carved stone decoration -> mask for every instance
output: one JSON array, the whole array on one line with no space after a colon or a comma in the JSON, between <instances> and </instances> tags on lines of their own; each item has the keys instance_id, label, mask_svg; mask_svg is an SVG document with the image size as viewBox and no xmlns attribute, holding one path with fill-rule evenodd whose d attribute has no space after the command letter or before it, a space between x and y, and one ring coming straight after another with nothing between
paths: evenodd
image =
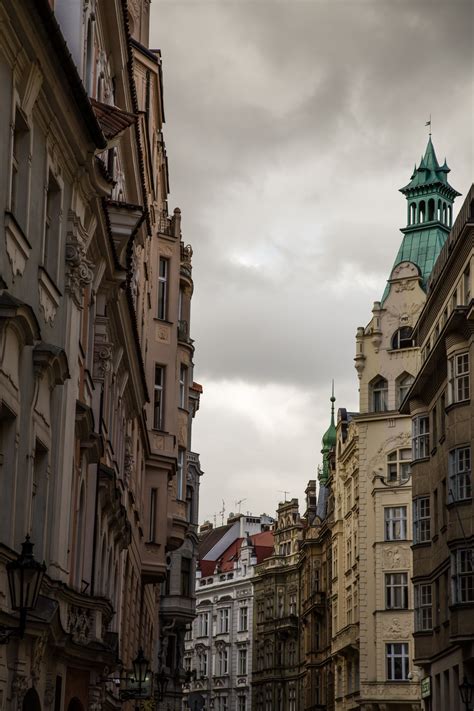
<instances>
[{"instance_id":1,"label":"carved stone decoration","mask_svg":"<svg viewBox=\"0 0 474 711\"><path fill-rule=\"evenodd\" d=\"M408 567L409 563L409 554L407 550L396 547L391 547L383 551L383 564L384 568L393 569L400 569Z\"/></svg>"},{"instance_id":2,"label":"carved stone decoration","mask_svg":"<svg viewBox=\"0 0 474 711\"><path fill-rule=\"evenodd\" d=\"M19 711L22 709L23 704L23 700L25 696L28 689L28 681L26 676L22 674L16 673L12 680L11 689L12 695L15 701L14 706Z\"/></svg>"},{"instance_id":3,"label":"carved stone decoration","mask_svg":"<svg viewBox=\"0 0 474 711\"><path fill-rule=\"evenodd\" d=\"M31 675L32 679L37 682L39 680L41 671L41 666L46 648L47 644L47 636L48 635L44 634L38 637L37 637L32 647L32 652Z\"/></svg>"},{"instance_id":4,"label":"carved stone decoration","mask_svg":"<svg viewBox=\"0 0 474 711\"><path fill-rule=\"evenodd\" d=\"M402 618L402 620L396 617L384 620L383 630L384 638L392 640L404 639L408 639L411 634L409 619Z\"/></svg>"},{"instance_id":5,"label":"carved stone decoration","mask_svg":"<svg viewBox=\"0 0 474 711\"><path fill-rule=\"evenodd\" d=\"M40 266L38 276L39 304L44 316L44 320L51 325L53 324L60 302L60 293L44 269Z\"/></svg>"},{"instance_id":6,"label":"carved stone decoration","mask_svg":"<svg viewBox=\"0 0 474 711\"><path fill-rule=\"evenodd\" d=\"M83 243L78 240L66 242L66 247L65 258L67 267L66 278L66 290L73 298L77 306L81 308L84 289L92 282L93 276L93 264L86 256L86 249Z\"/></svg>"},{"instance_id":7,"label":"carved stone decoration","mask_svg":"<svg viewBox=\"0 0 474 711\"><path fill-rule=\"evenodd\" d=\"M84 644L88 642L93 628L93 618L92 611L78 606L70 605L68 609L67 630L71 635L74 641L80 643Z\"/></svg>"},{"instance_id":8,"label":"carved stone decoration","mask_svg":"<svg viewBox=\"0 0 474 711\"><path fill-rule=\"evenodd\" d=\"M111 366L113 345L105 341L96 341L94 345L94 356L93 375L94 379L104 380L105 376L110 370Z\"/></svg>"},{"instance_id":9,"label":"carved stone decoration","mask_svg":"<svg viewBox=\"0 0 474 711\"><path fill-rule=\"evenodd\" d=\"M53 704L55 700L55 686L53 682L52 676L53 675L49 674L45 688L43 699L44 699L44 705L46 709L52 708Z\"/></svg>"},{"instance_id":10,"label":"carved stone decoration","mask_svg":"<svg viewBox=\"0 0 474 711\"><path fill-rule=\"evenodd\" d=\"M7 213L5 216L5 241L7 254L11 265L13 282L16 276L22 276L28 259L30 255L31 249L30 245L12 217Z\"/></svg>"},{"instance_id":11,"label":"carved stone decoration","mask_svg":"<svg viewBox=\"0 0 474 711\"><path fill-rule=\"evenodd\" d=\"M133 472L134 465L135 463L132 450L132 441L131 437L127 435L125 439L124 471L123 469L125 483L129 484L128 483L131 479Z\"/></svg>"},{"instance_id":12,"label":"carved stone decoration","mask_svg":"<svg viewBox=\"0 0 474 711\"><path fill-rule=\"evenodd\" d=\"M88 707L89 711L102 711L105 698L105 685L98 685L92 686L92 684L89 688L89 692Z\"/></svg>"}]
</instances>

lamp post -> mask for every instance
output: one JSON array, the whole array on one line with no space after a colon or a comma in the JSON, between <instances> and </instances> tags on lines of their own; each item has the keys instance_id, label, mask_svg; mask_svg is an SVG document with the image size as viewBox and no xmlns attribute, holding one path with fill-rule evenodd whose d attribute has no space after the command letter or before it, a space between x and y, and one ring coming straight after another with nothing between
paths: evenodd
<instances>
[{"instance_id":1,"label":"lamp post","mask_svg":"<svg viewBox=\"0 0 474 711\"><path fill-rule=\"evenodd\" d=\"M23 639L26 626L27 614L36 608L42 581L46 570L46 565L35 560L33 553L33 545L28 534L22 544L22 551L16 560L11 561L6 565L12 610L19 612L20 618L19 627L0 627L0 644L6 644L12 636L18 636Z\"/></svg>"},{"instance_id":2,"label":"lamp post","mask_svg":"<svg viewBox=\"0 0 474 711\"><path fill-rule=\"evenodd\" d=\"M158 701L161 702L164 698L169 681L168 675L161 669L159 673L158 672L156 676L156 680L158 685Z\"/></svg>"},{"instance_id":3,"label":"lamp post","mask_svg":"<svg viewBox=\"0 0 474 711\"><path fill-rule=\"evenodd\" d=\"M466 711L470 711L470 707L473 700L474 690L474 685L468 681L466 676L464 676L462 684L459 685L459 689L462 702L465 704Z\"/></svg>"},{"instance_id":4,"label":"lamp post","mask_svg":"<svg viewBox=\"0 0 474 711\"><path fill-rule=\"evenodd\" d=\"M137 656L132 662L134 682L138 684L138 698L142 697L141 696L142 687L145 683L150 673L149 662L144 655L143 649L140 647L138 651ZM135 705L136 711L139 711L139 703Z\"/></svg>"}]
</instances>

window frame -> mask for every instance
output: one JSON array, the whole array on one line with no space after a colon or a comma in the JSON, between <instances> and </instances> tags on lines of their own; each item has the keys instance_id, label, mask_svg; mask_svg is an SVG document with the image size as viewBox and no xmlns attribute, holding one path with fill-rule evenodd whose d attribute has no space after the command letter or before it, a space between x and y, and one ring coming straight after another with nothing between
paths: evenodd
<instances>
[{"instance_id":1,"label":"window frame","mask_svg":"<svg viewBox=\"0 0 474 711\"><path fill-rule=\"evenodd\" d=\"M428 414L421 414L423 415L418 415L412 419L412 462L427 458L430 453L430 423Z\"/></svg>"},{"instance_id":2,"label":"window frame","mask_svg":"<svg viewBox=\"0 0 474 711\"><path fill-rule=\"evenodd\" d=\"M239 622L238 631L240 632L244 632L248 631L248 606L243 606L239 608Z\"/></svg>"},{"instance_id":3,"label":"window frame","mask_svg":"<svg viewBox=\"0 0 474 711\"><path fill-rule=\"evenodd\" d=\"M385 574L385 610L407 610L409 605L408 602L408 572L390 572Z\"/></svg>"},{"instance_id":4,"label":"window frame","mask_svg":"<svg viewBox=\"0 0 474 711\"><path fill-rule=\"evenodd\" d=\"M187 372L188 368L185 363L180 363L179 372L179 401L178 406L182 409L186 409L186 400Z\"/></svg>"},{"instance_id":5,"label":"window frame","mask_svg":"<svg viewBox=\"0 0 474 711\"><path fill-rule=\"evenodd\" d=\"M371 403L373 412L388 412L388 380L381 375L376 377L371 384ZM378 386L382 383L386 384L383 387Z\"/></svg>"},{"instance_id":6,"label":"window frame","mask_svg":"<svg viewBox=\"0 0 474 711\"><path fill-rule=\"evenodd\" d=\"M169 259L160 255L159 257L158 270L158 292L157 315L157 319L165 321L168 319L168 297L169 275ZM162 264L164 269L162 274Z\"/></svg>"},{"instance_id":7,"label":"window frame","mask_svg":"<svg viewBox=\"0 0 474 711\"><path fill-rule=\"evenodd\" d=\"M448 503L454 503L472 500L472 454L470 445L456 448L449 452L448 466L449 474L449 490ZM461 465L461 459L464 460Z\"/></svg>"},{"instance_id":8,"label":"window frame","mask_svg":"<svg viewBox=\"0 0 474 711\"><path fill-rule=\"evenodd\" d=\"M470 399L470 362L468 349L455 353L448 357L448 405L464 403ZM460 369L459 365L462 360L467 364L467 369Z\"/></svg>"},{"instance_id":9,"label":"window frame","mask_svg":"<svg viewBox=\"0 0 474 711\"><path fill-rule=\"evenodd\" d=\"M385 646L386 670L387 681L396 682L402 682L409 681L408 677L409 673L409 646L408 642L388 642ZM401 660L401 668L402 676L397 678L396 671L396 666L397 660ZM399 646L400 650L396 651Z\"/></svg>"},{"instance_id":10,"label":"window frame","mask_svg":"<svg viewBox=\"0 0 474 711\"><path fill-rule=\"evenodd\" d=\"M176 498L181 501L185 501L185 457L186 449L182 447L178 447L177 466L176 494Z\"/></svg>"},{"instance_id":11,"label":"window frame","mask_svg":"<svg viewBox=\"0 0 474 711\"><path fill-rule=\"evenodd\" d=\"M411 473L411 468L412 450L409 448L400 448L388 453L386 462L387 470L386 483L401 485L405 483L410 479ZM395 478L392 476L390 470L395 466L396 474ZM408 466L408 475L402 475L405 466ZM407 459L402 456L404 452L409 454L409 459Z\"/></svg>"},{"instance_id":12,"label":"window frame","mask_svg":"<svg viewBox=\"0 0 474 711\"><path fill-rule=\"evenodd\" d=\"M431 631L433 627L433 592L431 583L420 583L414 586L415 616L415 632L422 632Z\"/></svg>"},{"instance_id":13,"label":"window frame","mask_svg":"<svg viewBox=\"0 0 474 711\"><path fill-rule=\"evenodd\" d=\"M452 552L451 557L452 579L452 585L453 603L460 605L472 605L474 602L474 548L459 548ZM466 598L464 594L463 586L463 581L467 581L468 589L470 595ZM470 570L463 570L465 564L464 557L468 562L470 558Z\"/></svg>"},{"instance_id":14,"label":"window frame","mask_svg":"<svg viewBox=\"0 0 474 711\"><path fill-rule=\"evenodd\" d=\"M163 431L164 427L164 400L165 392L166 370L166 366L156 363L155 362L154 384L153 393L154 391L153 410L153 429L159 431ZM161 372L160 383L157 382L157 376L158 368ZM159 398L157 395L159 392ZM156 416L158 411L158 417Z\"/></svg>"},{"instance_id":15,"label":"window frame","mask_svg":"<svg viewBox=\"0 0 474 711\"><path fill-rule=\"evenodd\" d=\"M248 671L248 652L246 648L239 648L238 653L238 676L246 676Z\"/></svg>"},{"instance_id":16,"label":"window frame","mask_svg":"<svg viewBox=\"0 0 474 711\"><path fill-rule=\"evenodd\" d=\"M416 497L413 501L413 544L428 543L431 541L431 501L429 495Z\"/></svg>"},{"instance_id":17,"label":"window frame","mask_svg":"<svg viewBox=\"0 0 474 711\"><path fill-rule=\"evenodd\" d=\"M384 541L394 541L407 540L407 527L408 521L407 506L384 507ZM398 524L400 530L400 534L396 536L396 528ZM390 512L399 512L399 514L393 514Z\"/></svg>"}]
</instances>

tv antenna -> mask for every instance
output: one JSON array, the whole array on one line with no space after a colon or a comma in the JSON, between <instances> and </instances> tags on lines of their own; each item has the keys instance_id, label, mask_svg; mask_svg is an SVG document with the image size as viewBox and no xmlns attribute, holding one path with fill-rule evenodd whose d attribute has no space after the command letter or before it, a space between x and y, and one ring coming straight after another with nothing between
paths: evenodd
<instances>
[{"instance_id":1,"label":"tv antenna","mask_svg":"<svg viewBox=\"0 0 474 711\"><path fill-rule=\"evenodd\" d=\"M241 504L247 500L248 499L244 498L239 500L238 500L234 502L236 509L238 506L238 512L240 515L241 511Z\"/></svg>"},{"instance_id":2,"label":"tv antenna","mask_svg":"<svg viewBox=\"0 0 474 711\"><path fill-rule=\"evenodd\" d=\"M225 513L225 502L226 501L222 500L222 508L220 512L219 513L221 517L221 525L224 525Z\"/></svg>"},{"instance_id":3,"label":"tv antenna","mask_svg":"<svg viewBox=\"0 0 474 711\"><path fill-rule=\"evenodd\" d=\"M279 493L284 493L284 501L286 504L287 500L287 496L290 492L291 491L283 490L279 490Z\"/></svg>"}]
</instances>

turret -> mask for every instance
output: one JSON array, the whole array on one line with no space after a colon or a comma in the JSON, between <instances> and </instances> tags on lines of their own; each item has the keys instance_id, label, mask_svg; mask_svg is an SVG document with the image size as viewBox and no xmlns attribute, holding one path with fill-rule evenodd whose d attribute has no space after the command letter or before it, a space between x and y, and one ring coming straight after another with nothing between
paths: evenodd
<instances>
[{"instance_id":1,"label":"turret","mask_svg":"<svg viewBox=\"0 0 474 711\"><path fill-rule=\"evenodd\" d=\"M453 203L456 197L460 195L448 182L447 176L450 171L445 160L442 166L438 162L430 134L425 152L421 159L419 166L415 166L409 183L399 190L407 198L407 224L401 231L404 236L392 269L402 262L410 262L418 267L421 279L421 286L426 290L427 283L435 262L446 240L452 225L453 213ZM389 289L387 284L382 300L382 306L388 294Z\"/></svg>"},{"instance_id":2,"label":"turret","mask_svg":"<svg viewBox=\"0 0 474 711\"><path fill-rule=\"evenodd\" d=\"M318 473L318 477L320 484L325 485L329 477L329 453L336 443L336 428L334 418L334 405L335 401L334 390L334 383L330 400L331 402L331 419L329 428L323 436L322 441L322 448L321 452L323 456L323 463L321 468Z\"/></svg>"}]
</instances>

